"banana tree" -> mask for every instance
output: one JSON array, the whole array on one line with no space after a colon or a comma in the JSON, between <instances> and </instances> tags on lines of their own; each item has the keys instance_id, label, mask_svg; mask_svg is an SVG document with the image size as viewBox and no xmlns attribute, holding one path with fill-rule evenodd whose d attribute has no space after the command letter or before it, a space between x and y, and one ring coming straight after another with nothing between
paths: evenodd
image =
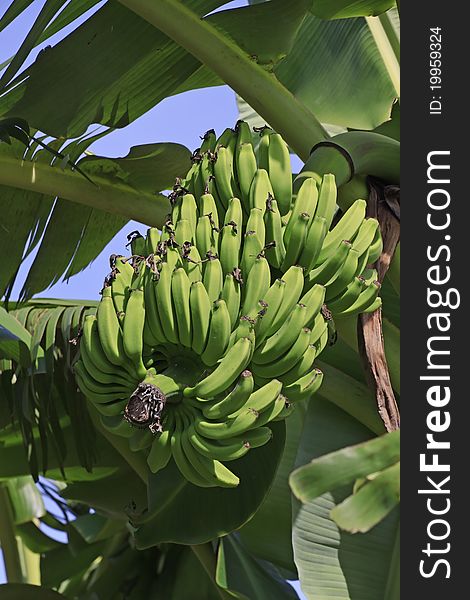
<instances>
[{"instance_id":1,"label":"banana tree","mask_svg":"<svg viewBox=\"0 0 470 600\"><path fill-rule=\"evenodd\" d=\"M0 288L5 301L0 313L1 537L9 584L0 589L5 596L86 597L188 597L188 584L204 598L296 598L286 579L298 579L307 598L398 599L399 411L399 175L398 171L399 89L399 4L389 0L269 1L224 10L221 0L125 0L104 2L47 0L15 55L5 63L0 80L0 198L2 218ZM168 206L167 190L176 191L194 164L194 153L171 141L133 147L125 158L96 157L89 149L94 141L125 127L167 97L187 91L226 83L236 92L244 121L278 132L305 164L294 183L294 198L303 183L333 174L338 188L335 225L359 197L366 200L368 216L379 219L384 247L375 265L381 287L382 309L359 317L337 316L337 343L325 348L316 364L323 372L322 387L284 422L271 422L273 440L239 463L237 489L203 488L188 483L173 460L153 476L139 445L131 451L128 439L114 433L76 384L77 339L84 324L95 318L98 302L33 299L34 294L85 269L130 218L164 232ZM35 253L18 302L9 300L20 265ZM0 32L34 2L13 1L0 19ZM33 49L67 27L69 32L55 46L43 48L31 65L23 67ZM56 508L45 508L33 482L41 474L55 484L41 483ZM56 540L58 531L68 534L68 546Z\"/></svg>"}]
</instances>

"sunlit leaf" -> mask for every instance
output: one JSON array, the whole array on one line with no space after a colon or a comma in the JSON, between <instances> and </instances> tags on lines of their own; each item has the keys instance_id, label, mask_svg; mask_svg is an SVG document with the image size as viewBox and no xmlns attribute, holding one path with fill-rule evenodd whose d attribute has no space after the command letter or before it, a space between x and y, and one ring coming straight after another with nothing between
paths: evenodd
<instances>
[{"instance_id":1,"label":"sunlit leaf","mask_svg":"<svg viewBox=\"0 0 470 600\"><path fill-rule=\"evenodd\" d=\"M33 480L30 476L7 479L6 484L12 507L14 520L15 524L20 524L28 522L36 518L42 517L45 513L45 507L40 493Z\"/></svg>"},{"instance_id":2,"label":"sunlit leaf","mask_svg":"<svg viewBox=\"0 0 470 600\"><path fill-rule=\"evenodd\" d=\"M393 465L374 475L360 489L334 508L331 512L331 516L340 528L352 533L367 532L381 521L398 505L400 498L400 463L398 462Z\"/></svg>"},{"instance_id":3,"label":"sunlit leaf","mask_svg":"<svg viewBox=\"0 0 470 600\"><path fill-rule=\"evenodd\" d=\"M303 502L308 502L328 491L334 490L351 483L356 479L374 473L392 465L399 460L400 452L400 432L399 430L357 445L345 447L315 459L308 464L299 468L291 474L290 485L295 495Z\"/></svg>"}]
</instances>

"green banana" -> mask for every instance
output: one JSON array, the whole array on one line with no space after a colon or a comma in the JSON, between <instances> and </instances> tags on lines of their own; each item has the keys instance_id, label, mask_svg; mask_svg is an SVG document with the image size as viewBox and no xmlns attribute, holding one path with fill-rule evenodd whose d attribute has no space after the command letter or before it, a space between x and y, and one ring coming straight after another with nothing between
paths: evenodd
<instances>
[{"instance_id":1,"label":"green banana","mask_svg":"<svg viewBox=\"0 0 470 600\"><path fill-rule=\"evenodd\" d=\"M293 367L288 371L282 375L278 375L278 378L285 386L293 383L305 375L305 374L312 369L317 353L315 348L311 343L306 350Z\"/></svg>"},{"instance_id":2,"label":"green banana","mask_svg":"<svg viewBox=\"0 0 470 600\"><path fill-rule=\"evenodd\" d=\"M268 337L269 336L276 332L286 319L300 299L304 284L303 268L299 266L292 266L283 274L282 278L285 283L282 302L270 327L267 332ZM265 300L269 305L269 300Z\"/></svg>"},{"instance_id":3,"label":"green banana","mask_svg":"<svg viewBox=\"0 0 470 600\"><path fill-rule=\"evenodd\" d=\"M326 295L326 302L335 297L342 293L358 274L358 261L359 257L357 252L352 246L342 266L339 271L338 276L328 285Z\"/></svg>"},{"instance_id":4,"label":"green banana","mask_svg":"<svg viewBox=\"0 0 470 600\"><path fill-rule=\"evenodd\" d=\"M159 245L161 233L159 229L155 227L152 227L147 230L146 239L146 255L156 254L158 243Z\"/></svg>"},{"instance_id":5,"label":"green banana","mask_svg":"<svg viewBox=\"0 0 470 600\"><path fill-rule=\"evenodd\" d=\"M311 330L307 328L303 328L294 342L284 355L274 360L273 362L261 365L254 363L252 368L255 376L268 379L280 376L288 372L299 361L301 357L306 351L310 344L310 338Z\"/></svg>"},{"instance_id":6,"label":"green banana","mask_svg":"<svg viewBox=\"0 0 470 600\"><path fill-rule=\"evenodd\" d=\"M290 157L288 146L279 134L274 133L270 135L269 141L268 152L269 176L275 197L278 203L281 215L287 214L290 210L292 194L292 177Z\"/></svg>"},{"instance_id":7,"label":"green banana","mask_svg":"<svg viewBox=\"0 0 470 600\"><path fill-rule=\"evenodd\" d=\"M224 280L224 276L221 263L216 254L208 253L204 268L203 283L206 289L211 302L218 300L222 291Z\"/></svg>"},{"instance_id":8,"label":"green banana","mask_svg":"<svg viewBox=\"0 0 470 600\"><path fill-rule=\"evenodd\" d=\"M147 457L147 463L151 472L156 473L166 467L171 457L171 440L175 426L173 412L168 412L163 428L163 432L156 436L154 436L151 448Z\"/></svg>"},{"instance_id":9,"label":"green banana","mask_svg":"<svg viewBox=\"0 0 470 600\"><path fill-rule=\"evenodd\" d=\"M381 308L382 304L382 299L379 297L377 297L372 304L362 311L364 313L370 313L374 312L380 308Z\"/></svg>"},{"instance_id":10,"label":"green banana","mask_svg":"<svg viewBox=\"0 0 470 600\"><path fill-rule=\"evenodd\" d=\"M266 209L266 201L269 196L275 197L268 173L265 169L257 169L252 180L249 192L249 210L255 208L261 210L263 216Z\"/></svg>"},{"instance_id":11,"label":"green banana","mask_svg":"<svg viewBox=\"0 0 470 600\"><path fill-rule=\"evenodd\" d=\"M279 269L285 257L286 251L283 236L283 231L281 217L276 200L269 196L266 202L266 209L264 217L266 233L266 243L265 252L268 262L275 268Z\"/></svg>"},{"instance_id":12,"label":"green banana","mask_svg":"<svg viewBox=\"0 0 470 600\"><path fill-rule=\"evenodd\" d=\"M250 193L251 184L257 170L257 166L256 157L251 143L243 143L237 148L236 165L239 185L240 189L241 199L247 212L249 211Z\"/></svg>"},{"instance_id":13,"label":"green banana","mask_svg":"<svg viewBox=\"0 0 470 600\"><path fill-rule=\"evenodd\" d=\"M146 251L146 242L144 237L137 231L135 231L128 235L127 237L130 243L131 251L133 256L144 256Z\"/></svg>"},{"instance_id":14,"label":"green banana","mask_svg":"<svg viewBox=\"0 0 470 600\"><path fill-rule=\"evenodd\" d=\"M207 342L204 350L201 356L201 360L208 366L214 366L217 362L224 354L229 343L231 329L230 316L226 304L224 300L217 300L213 305L211 313L211 317Z\"/></svg>"},{"instance_id":15,"label":"green banana","mask_svg":"<svg viewBox=\"0 0 470 600\"><path fill-rule=\"evenodd\" d=\"M363 290L355 302L350 306L341 312L341 316L349 316L359 314L368 310L375 302L380 291L381 286L378 281L374 281L367 286L365 290ZM381 304L377 304L373 309L379 308Z\"/></svg>"},{"instance_id":16,"label":"green banana","mask_svg":"<svg viewBox=\"0 0 470 600\"><path fill-rule=\"evenodd\" d=\"M229 349L239 340L243 338L248 338L252 344L249 360L251 360L255 345L255 335L254 328L256 320L248 316L242 315L239 320L238 325L232 333L230 337Z\"/></svg>"},{"instance_id":17,"label":"green banana","mask_svg":"<svg viewBox=\"0 0 470 600\"><path fill-rule=\"evenodd\" d=\"M131 284L134 273L134 269L124 256L117 256L113 258L112 265L112 270L113 276L111 284L111 292L115 309L118 314L125 311L125 309L129 293L128 291Z\"/></svg>"},{"instance_id":18,"label":"green banana","mask_svg":"<svg viewBox=\"0 0 470 600\"><path fill-rule=\"evenodd\" d=\"M269 146L272 129L267 126L265 126L259 130L260 138L257 153L258 162L259 168L264 170L269 171Z\"/></svg>"},{"instance_id":19,"label":"green banana","mask_svg":"<svg viewBox=\"0 0 470 600\"><path fill-rule=\"evenodd\" d=\"M221 233L220 252L220 259L225 276L236 268L240 267L240 250L242 242L242 224L243 220L241 204L239 198L232 198L229 205L225 218L225 222L224 227Z\"/></svg>"},{"instance_id":20,"label":"green banana","mask_svg":"<svg viewBox=\"0 0 470 600\"><path fill-rule=\"evenodd\" d=\"M182 447L182 437L185 430L184 427L184 422L181 415L177 413L175 417L176 423L174 431L171 437L171 451L175 462L180 472L187 481L199 487L213 487L216 485L210 483L200 475L197 469L192 465Z\"/></svg>"},{"instance_id":21,"label":"green banana","mask_svg":"<svg viewBox=\"0 0 470 600\"><path fill-rule=\"evenodd\" d=\"M142 362L143 346L143 333L145 321L145 310L144 293L142 289L134 289L130 294L124 319L123 332L123 347L127 356L132 362L136 369L138 376L142 378L146 375L146 370Z\"/></svg>"},{"instance_id":22,"label":"green banana","mask_svg":"<svg viewBox=\"0 0 470 600\"><path fill-rule=\"evenodd\" d=\"M233 329L239 318L241 295L241 287L239 283L232 274L226 274L224 283L221 295L221 297L225 302L230 315L231 329Z\"/></svg>"},{"instance_id":23,"label":"green banana","mask_svg":"<svg viewBox=\"0 0 470 600\"><path fill-rule=\"evenodd\" d=\"M329 230L335 214L336 210L337 191L335 177L333 174L325 174L322 179L322 181L319 189L317 207L314 215L325 218L326 226L326 230Z\"/></svg>"},{"instance_id":24,"label":"green banana","mask_svg":"<svg viewBox=\"0 0 470 600\"><path fill-rule=\"evenodd\" d=\"M269 442L272 438L272 431L267 427L258 428L245 432L241 435L222 440L212 440L199 435L192 424L188 431L188 436L192 445L198 452L204 456L227 462L239 459L247 453L250 449L259 447Z\"/></svg>"},{"instance_id":25,"label":"green banana","mask_svg":"<svg viewBox=\"0 0 470 600\"><path fill-rule=\"evenodd\" d=\"M178 220L187 220L189 224L191 233L193 239L195 238L195 234L197 222L197 206L196 201L194 195L190 194L184 194L181 198L179 218ZM190 240L183 240L186 241L192 241Z\"/></svg>"},{"instance_id":26,"label":"green banana","mask_svg":"<svg viewBox=\"0 0 470 600\"><path fill-rule=\"evenodd\" d=\"M124 366L126 361L125 359L122 338L122 334L119 321L115 311L113 301L111 297L111 289L105 287L103 290L102 298L98 306L97 313L98 332L103 350L109 362L118 366Z\"/></svg>"},{"instance_id":27,"label":"green banana","mask_svg":"<svg viewBox=\"0 0 470 600\"><path fill-rule=\"evenodd\" d=\"M212 483L214 486L230 488L235 487L239 484L240 479L218 460L200 454L193 446L189 438L189 433L191 430L191 422L188 418L186 421L186 427L182 435L182 447L188 459L192 465L198 472L208 483Z\"/></svg>"},{"instance_id":28,"label":"green banana","mask_svg":"<svg viewBox=\"0 0 470 600\"><path fill-rule=\"evenodd\" d=\"M298 217L304 212L313 217L317 208L318 196L318 191L316 183L313 178L308 178L303 183L299 190L287 224L284 233L284 242L287 248L288 247L292 232L297 222Z\"/></svg>"},{"instance_id":29,"label":"green banana","mask_svg":"<svg viewBox=\"0 0 470 600\"><path fill-rule=\"evenodd\" d=\"M116 364L110 362L105 353L102 347L99 334L97 318L95 315L86 315L83 324L83 334L80 339L80 352L85 353L89 356L93 363L100 372L113 376L120 372Z\"/></svg>"},{"instance_id":30,"label":"green banana","mask_svg":"<svg viewBox=\"0 0 470 600\"><path fill-rule=\"evenodd\" d=\"M205 256L209 251L213 254L217 254L218 248L218 239L219 233L212 224L210 216L202 216L198 218L196 230L196 244L198 251L201 256Z\"/></svg>"},{"instance_id":31,"label":"green banana","mask_svg":"<svg viewBox=\"0 0 470 600\"><path fill-rule=\"evenodd\" d=\"M286 397L281 393L276 400L265 410L259 415L258 419L253 427L259 428L264 426L278 418L280 414L284 411L286 407L287 401Z\"/></svg>"},{"instance_id":32,"label":"green banana","mask_svg":"<svg viewBox=\"0 0 470 600\"><path fill-rule=\"evenodd\" d=\"M308 231L308 227L310 223L310 216L307 212L303 212L298 215L290 218L289 225L294 219L294 224L291 230L288 243L286 245L286 253L283 261L281 265L281 271L285 271L290 267L298 263L301 254L304 247L306 236Z\"/></svg>"},{"instance_id":33,"label":"green banana","mask_svg":"<svg viewBox=\"0 0 470 600\"><path fill-rule=\"evenodd\" d=\"M365 218L362 222L353 241L353 248L358 254L358 256L362 256L364 252L368 252L371 246L376 238L379 227L379 224L377 220L373 218Z\"/></svg>"},{"instance_id":34,"label":"green banana","mask_svg":"<svg viewBox=\"0 0 470 600\"><path fill-rule=\"evenodd\" d=\"M129 375L126 371L124 375L116 366L112 365L104 358L107 364L107 368L112 367L117 370L112 372L106 371L102 371L98 366L100 359L96 360L96 354L90 354L89 349L90 344L84 343L85 333L83 333L80 343L80 357L86 370L96 382L106 385L114 385L129 386ZM84 323L84 328L90 326ZM100 354L104 355L100 347ZM134 379L135 384L137 384L137 379ZM99 344L99 337L97 341Z\"/></svg>"},{"instance_id":35,"label":"green banana","mask_svg":"<svg viewBox=\"0 0 470 600\"><path fill-rule=\"evenodd\" d=\"M173 272L168 263L163 263L161 269L159 279L155 287L155 293L159 316L163 331L168 342L178 344L178 339L177 324L172 305L172 295L171 290L172 276Z\"/></svg>"},{"instance_id":36,"label":"green banana","mask_svg":"<svg viewBox=\"0 0 470 600\"><path fill-rule=\"evenodd\" d=\"M255 410L251 409L246 409L240 413L237 417L221 422L210 422L197 419L195 422L195 429L200 435L209 439L220 440L227 439L242 434L252 428L256 423L259 417L259 413Z\"/></svg>"},{"instance_id":37,"label":"green banana","mask_svg":"<svg viewBox=\"0 0 470 600\"><path fill-rule=\"evenodd\" d=\"M119 398L124 398L128 397L135 387L134 382L130 380L125 384L105 384L95 380L92 376L86 369L83 360L78 360L74 365L74 372L78 374L88 390L94 394L103 395L102 396L120 394Z\"/></svg>"},{"instance_id":38,"label":"green banana","mask_svg":"<svg viewBox=\"0 0 470 600\"><path fill-rule=\"evenodd\" d=\"M361 293L366 287L366 283L362 276L355 277L355 278L340 295L328 302L328 309L334 314L341 314L346 309L353 305L356 301Z\"/></svg>"},{"instance_id":39,"label":"green banana","mask_svg":"<svg viewBox=\"0 0 470 600\"><path fill-rule=\"evenodd\" d=\"M205 193L200 197L199 210L199 216L202 217L206 216L210 218L211 224L214 229L219 229L219 215L216 201L214 196L210 193ZM205 253L201 253L202 255Z\"/></svg>"},{"instance_id":40,"label":"green banana","mask_svg":"<svg viewBox=\"0 0 470 600\"><path fill-rule=\"evenodd\" d=\"M156 300L156 285L158 285L154 280L153 275L149 273L144 284L145 317L144 334L144 344L152 347L163 344L164 346L166 343L166 339L162 325L160 320L159 311Z\"/></svg>"},{"instance_id":41,"label":"green banana","mask_svg":"<svg viewBox=\"0 0 470 600\"><path fill-rule=\"evenodd\" d=\"M252 343L248 338L240 338L225 355L214 371L194 386L185 388L183 394L187 397L192 397L213 398L229 387L235 380L240 372L245 369L250 359Z\"/></svg>"},{"instance_id":42,"label":"green banana","mask_svg":"<svg viewBox=\"0 0 470 600\"><path fill-rule=\"evenodd\" d=\"M381 234L380 228L378 228L375 235L374 239L370 246L368 250L367 264L374 264L380 257L382 253L383 249L383 240Z\"/></svg>"},{"instance_id":43,"label":"green banana","mask_svg":"<svg viewBox=\"0 0 470 600\"><path fill-rule=\"evenodd\" d=\"M307 309L306 314L306 318L304 323L304 327L311 328L324 303L326 288L320 284L316 284L300 298L300 303L305 305Z\"/></svg>"},{"instance_id":44,"label":"green banana","mask_svg":"<svg viewBox=\"0 0 470 600\"><path fill-rule=\"evenodd\" d=\"M308 287L315 283L321 283L327 287L332 284L339 275L342 267L347 258L352 246L350 241L343 240L335 251L322 263L317 267L310 271L306 279L306 286Z\"/></svg>"},{"instance_id":45,"label":"green banana","mask_svg":"<svg viewBox=\"0 0 470 600\"><path fill-rule=\"evenodd\" d=\"M245 287L245 296L243 302L241 313L245 316L255 317L259 309L259 302L263 300L266 293L270 286L270 268L266 258L261 256L256 258L252 267L248 275Z\"/></svg>"},{"instance_id":46,"label":"green banana","mask_svg":"<svg viewBox=\"0 0 470 600\"><path fill-rule=\"evenodd\" d=\"M218 196L224 208L227 209L229 202L235 195L232 185L232 156L230 150L226 147L222 146L218 146L216 154L216 159L213 167L214 171L215 181Z\"/></svg>"},{"instance_id":47,"label":"green banana","mask_svg":"<svg viewBox=\"0 0 470 600\"><path fill-rule=\"evenodd\" d=\"M263 212L257 208L252 208L247 222L244 242L241 260L241 268L243 277L246 279L256 259L261 253L263 251L265 244L265 227L263 219Z\"/></svg>"},{"instance_id":48,"label":"green banana","mask_svg":"<svg viewBox=\"0 0 470 600\"><path fill-rule=\"evenodd\" d=\"M178 268L172 273L171 290L173 305L173 311L176 318L177 329L179 341L184 347L191 348L192 340L192 330L190 308L190 290L191 284L187 275L183 268Z\"/></svg>"},{"instance_id":49,"label":"green banana","mask_svg":"<svg viewBox=\"0 0 470 600\"><path fill-rule=\"evenodd\" d=\"M184 242L188 242L192 244L195 240L195 230L193 231L189 220L180 218L176 224L175 231L175 238L176 242L179 246L183 246Z\"/></svg>"},{"instance_id":50,"label":"green banana","mask_svg":"<svg viewBox=\"0 0 470 600\"><path fill-rule=\"evenodd\" d=\"M328 325L325 319L320 312L316 317L313 324L311 329L310 340L310 344L314 345L318 343L318 342L327 330L328 329Z\"/></svg>"},{"instance_id":51,"label":"green banana","mask_svg":"<svg viewBox=\"0 0 470 600\"><path fill-rule=\"evenodd\" d=\"M196 354L201 355L205 348L209 329L211 310L211 303L206 290L202 282L195 282L191 285L190 292L190 304L191 320L193 329L192 340L192 349Z\"/></svg>"},{"instance_id":52,"label":"green banana","mask_svg":"<svg viewBox=\"0 0 470 600\"><path fill-rule=\"evenodd\" d=\"M248 409L250 409L261 413L270 407L280 395L282 388L282 383L276 379L272 379L272 380L252 393L244 405L239 409L229 415L228 418L235 418L240 415Z\"/></svg>"},{"instance_id":53,"label":"green banana","mask_svg":"<svg viewBox=\"0 0 470 600\"><path fill-rule=\"evenodd\" d=\"M272 362L286 352L291 347L302 328L307 316L307 310L305 305L298 303L288 317L277 331L255 350L253 357L253 362L259 364L264 364Z\"/></svg>"},{"instance_id":54,"label":"green banana","mask_svg":"<svg viewBox=\"0 0 470 600\"><path fill-rule=\"evenodd\" d=\"M214 152L217 142L216 134L214 129L209 129L211 130L206 131L204 135L201 137L202 143L200 149L200 153L202 154L209 151Z\"/></svg>"},{"instance_id":55,"label":"green banana","mask_svg":"<svg viewBox=\"0 0 470 600\"><path fill-rule=\"evenodd\" d=\"M284 290L286 285L283 279L277 279L267 291L264 298L265 303L265 307L257 321L255 328L256 342L256 346L259 346L265 339L272 329L272 326L279 310L283 303Z\"/></svg>"},{"instance_id":56,"label":"green banana","mask_svg":"<svg viewBox=\"0 0 470 600\"><path fill-rule=\"evenodd\" d=\"M176 243L170 245L166 244L165 253L167 267L172 271L176 268L183 266L183 263L178 245Z\"/></svg>"},{"instance_id":57,"label":"green banana","mask_svg":"<svg viewBox=\"0 0 470 600\"><path fill-rule=\"evenodd\" d=\"M195 245L188 245L183 248L183 258L182 256L183 267L185 270L191 283L202 280L202 272L201 263L202 265L201 257Z\"/></svg>"},{"instance_id":58,"label":"green banana","mask_svg":"<svg viewBox=\"0 0 470 600\"><path fill-rule=\"evenodd\" d=\"M239 459L245 455L250 450L251 446L249 442L244 439L243 435L241 436L229 439L226 444L219 443L199 435L193 426L189 426L188 437L194 449L203 456L211 459L215 459L226 462Z\"/></svg>"},{"instance_id":59,"label":"green banana","mask_svg":"<svg viewBox=\"0 0 470 600\"><path fill-rule=\"evenodd\" d=\"M297 402L308 399L318 390L321 385L323 378L323 372L317 368L302 377L298 381L283 388L283 392L290 403Z\"/></svg>"},{"instance_id":60,"label":"green banana","mask_svg":"<svg viewBox=\"0 0 470 600\"><path fill-rule=\"evenodd\" d=\"M303 249L298 260L298 264L305 268L307 272L313 269L321 250L323 242L327 233L326 221L324 217L316 216L311 221L307 232Z\"/></svg>"},{"instance_id":61,"label":"green banana","mask_svg":"<svg viewBox=\"0 0 470 600\"><path fill-rule=\"evenodd\" d=\"M351 205L334 228L326 235L317 263L322 263L335 253L342 240L352 240L360 228L364 220L366 211L366 203L363 199L358 199Z\"/></svg>"},{"instance_id":62,"label":"green banana","mask_svg":"<svg viewBox=\"0 0 470 600\"><path fill-rule=\"evenodd\" d=\"M204 406L203 411L204 416L209 419L218 419L225 418L229 415L237 411L243 407L252 393L254 385L253 374L248 370L246 370L241 373L238 381L233 390L221 400L219 400L207 406Z\"/></svg>"}]
</instances>

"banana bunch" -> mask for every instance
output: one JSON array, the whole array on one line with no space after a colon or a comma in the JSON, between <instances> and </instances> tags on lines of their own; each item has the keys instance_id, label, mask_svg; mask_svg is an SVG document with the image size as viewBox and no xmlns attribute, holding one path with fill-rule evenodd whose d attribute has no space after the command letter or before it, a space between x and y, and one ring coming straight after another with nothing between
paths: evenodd
<instances>
[{"instance_id":1,"label":"banana bunch","mask_svg":"<svg viewBox=\"0 0 470 600\"><path fill-rule=\"evenodd\" d=\"M358 199L332 228L336 215L336 187L333 175L305 179L294 195L288 147L280 136L267 127L261 129L257 145L247 123L238 122L234 130L228 129L217 139L213 129L204 134L201 147L193 153L191 169L184 179L178 179L170 195L170 211L162 229L149 228L145 238L135 231L129 236L131 257L113 255L96 315L85 319L75 371L78 385L100 414L104 428L127 439L131 450L146 453L149 469L155 474L173 460L187 481L201 487L235 487L239 482L237 474L225 465L271 440L270 422L286 418L300 401L308 399L321 385L323 373L315 367L316 358L335 337L333 316L357 314L380 306L377 272L369 267L381 253L382 244L377 220L365 218L365 202Z\"/></svg>"}]
</instances>

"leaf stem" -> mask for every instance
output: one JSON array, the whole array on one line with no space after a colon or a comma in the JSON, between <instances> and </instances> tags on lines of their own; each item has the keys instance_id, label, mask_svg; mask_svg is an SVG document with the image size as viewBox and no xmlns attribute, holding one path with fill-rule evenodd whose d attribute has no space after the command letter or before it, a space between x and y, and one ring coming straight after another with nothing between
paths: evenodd
<instances>
[{"instance_id":1,"label":"leaf stem","mask_svg":"<svg viewBox=\"0 0 470 600\"><path fill-rule=\"evenodd\" d=\"M24 580L24 575L17 540L16 541L13 513L10 497L7 489L4 484L0 484L0 544L2 549L7 579L8 583L22 583Z\"/></svg>"},{"instance_id":2,"label":"leaf stem","mask_svg":"<svg viewBox=\"0 0 470 600\"><path fill-rule=\"evenodd\" d=\"M94 185L78 173L70 170L62 170L39 162L21 161L16 158L2 155L0 159L0 185L5 185L35 192L49 196L58 197L144 223L150 226L162 226L168 212L168 201L163 195L156 195L139 191L122 183L112 183L105 179L97 176L93 176Z\"/></svg>"},{"instance_id":3,"label":"leaf stem","mask_svg":"<svg viewBox=\"0 0 470 600\"><path fill-rule=\"evenodd\" d=\"M202 62L229 85L257 112L275 129L281 133L286 141L303 160L307 159L311 148L317 143L329 137L321 124L314 115L272 74L259 65L231 39L208 22L197 15L181 2L176 0L118 0L124 5L163 32Z\"/></svg>"},{"instance_id":4,"label":"leaf stem","mask_svg":"<svg viewBox=\"0 0 470 600\"><path fill-rule=\"evenodd\" d=\"M391 31L386 31L379 17L366 17L366 21L368 25L388 73L396 92L398 99L400 96L400 66L394 50L394 46L388 35Z\"/></svg>"}]
</instances>

